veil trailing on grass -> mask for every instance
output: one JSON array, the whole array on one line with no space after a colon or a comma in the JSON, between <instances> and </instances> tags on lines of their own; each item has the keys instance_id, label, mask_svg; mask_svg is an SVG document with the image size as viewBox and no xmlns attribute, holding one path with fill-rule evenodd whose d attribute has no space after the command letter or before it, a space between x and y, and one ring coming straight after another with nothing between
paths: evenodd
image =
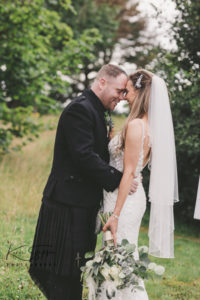
<instances>
[{"instance_id":1,"label":"veil trailing on grass","mask_svg":"<svg viewBox=\"0 0 200 300\"><path fill-rule=\"evenodd\" d=\"M154 256L165 258L174 258L174 223L173 208L174 202L179 201L178 196L178 192L177 169L175 148L174 133L172 118L168 94L167 88L164 80L154 75L152 81L150 99L148 116L150 144L151 148L150 169L149 201L151 202L151 208L149 230L149 253Z\"/></svg>"}]
</instances>

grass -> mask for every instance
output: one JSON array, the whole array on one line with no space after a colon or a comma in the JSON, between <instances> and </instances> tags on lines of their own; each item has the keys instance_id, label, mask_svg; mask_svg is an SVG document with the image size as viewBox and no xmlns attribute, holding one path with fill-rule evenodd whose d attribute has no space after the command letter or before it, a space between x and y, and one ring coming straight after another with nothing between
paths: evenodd
<instances>
[{"instance_id":1,"label":"grass","mask_svg":"<svg viewBox=\"0 0 200 300\"><path fill-rule=\"evenodd\" d=\"M0 243L0 300L13 300L18 299L23 300L27 299L40 300L45 299L31 280L27 272L29 255L41 200L42 191L51 167L53 147L55 136L55 131L46 131L41 134L40 138L32 142L23 148L24 151L7 154L1 162L0 167ZM163 280L149 281L145 283L150 300L200 300L200 261L199 257L200 243L200 237L187 226L183 224L176 224L175 247L175 259L171 260L151 258L152 260L162 264L166 267L166 272ZM140 245L148 245L147 227L148 221L148 212L145 217L141 228L139 240ZM120 129L125 119L115 118L116 131ZM101 235L98 239L97 249L101 247ZM52 117L52 122L56 125L58 117ZM87 293L84 289L84 299L87 299Z\"/></svg>"}]
</instances>

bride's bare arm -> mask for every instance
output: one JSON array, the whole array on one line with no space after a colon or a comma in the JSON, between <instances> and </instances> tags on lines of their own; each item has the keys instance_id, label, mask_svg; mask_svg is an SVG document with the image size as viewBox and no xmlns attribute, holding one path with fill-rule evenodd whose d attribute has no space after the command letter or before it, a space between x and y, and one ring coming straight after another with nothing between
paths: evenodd
<instances>
[{"instance_id":1,"label":"bride's bare arm","mask_svg":"<svg viewBox=\"0 0 200 300\"><path fill-rule=\"evenodd\" d=\"M106 224L103 229L105 232L109 227L114 237L115 245L116 243L116 234L118 222L117 216L119 216L125 201L129 193L132 181L134 177L135 172L138 162L141 149L142 137L142 127L140 119L136 119L128 123L128 125L125 143L124 158L124 169L122 178L119 187L118 195L115 207L113 214L115 216L111 216Z\"/></svg>"}]
</instances>

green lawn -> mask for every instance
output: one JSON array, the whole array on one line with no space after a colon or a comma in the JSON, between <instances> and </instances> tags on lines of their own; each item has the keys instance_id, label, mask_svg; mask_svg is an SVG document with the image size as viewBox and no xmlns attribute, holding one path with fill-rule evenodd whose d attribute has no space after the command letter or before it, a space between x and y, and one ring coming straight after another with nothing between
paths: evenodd
<instances>
[{"instance_id":1,"label":"green lawn","mask_svg":"<svg viewBox=\"0 0 200 300\"><path fill-rule=\"evenodd\" d=\"M40 300L45 299L37 288L32 282L27 273L29 253L33 238L43 188L49 172L51 165L53 146L55 135L55 131L46 131L41 134L40 138L36 140L24 147L23 152L19 152L8 154L4 157L0 165L0 261L0 299L5 300L18 299L22 300L29 299ZM146 286L150 300L200 300L200 261L199 257L200 249L200 238L195 235L186 225L182 224L176 226L175 247L175 254L176 258L172 260L150 258L166 267L166 272L163 280L146 282ZM148 216L146 215L141 229L139 243L148 245L147 227L147 223ZM124 120L115 118L115 125L119 130ZM100 247L101 241L99 236L97 248ZM53 122L56 123L58 117L52 117ZM86 289L84 292L84 299L87 299Z\"/></svg>"}]
</instances>

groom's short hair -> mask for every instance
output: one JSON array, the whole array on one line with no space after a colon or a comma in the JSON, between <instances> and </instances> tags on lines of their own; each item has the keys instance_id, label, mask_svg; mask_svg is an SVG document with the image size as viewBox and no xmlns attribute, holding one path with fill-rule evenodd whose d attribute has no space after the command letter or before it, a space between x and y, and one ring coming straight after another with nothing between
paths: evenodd
<instances>
[{"instance_id":1,"label":"groom's short hair","mask_svg":"<svg viewBox=\"0 0 200 300\"><path fill-rule=\"evenodd\" d=\"M99 79L104 76L114 77L115 78L119 76L121 74L126 74L124 75L128 76L125 71L118 66L116 65L110 64L107 64L103 65L99 71L96 76L96 79Z\"/></svg>"}]
</instances>

